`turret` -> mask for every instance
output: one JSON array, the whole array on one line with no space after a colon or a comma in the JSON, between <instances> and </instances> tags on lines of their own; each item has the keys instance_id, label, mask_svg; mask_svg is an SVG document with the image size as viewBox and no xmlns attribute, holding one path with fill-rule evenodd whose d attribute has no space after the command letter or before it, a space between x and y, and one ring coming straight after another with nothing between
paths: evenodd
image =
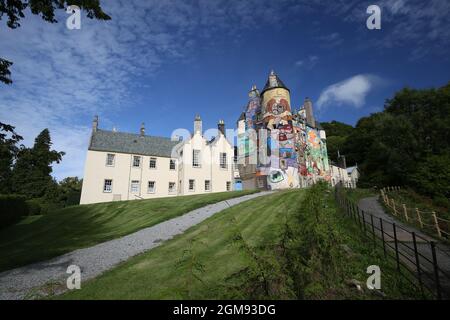
<instances>
[{"instance_id":1,"label":"turret","mask_svg":"<svg viewBox=\"0 0 450 320\"><path fill-rule=\"evenodd\" d=\"M262 112L264 121L269 129L277 128L278 126L287 124L289 120L292 120L292 117L290 103L290 91L272 69L265 86L261 93L262 101Z\"/></svg>"}]
</instances>

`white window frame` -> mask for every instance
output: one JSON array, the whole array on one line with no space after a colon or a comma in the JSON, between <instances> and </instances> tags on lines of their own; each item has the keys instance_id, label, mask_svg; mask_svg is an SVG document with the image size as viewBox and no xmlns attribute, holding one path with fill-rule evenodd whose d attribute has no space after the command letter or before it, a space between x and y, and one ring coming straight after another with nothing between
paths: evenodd
<instances>
[{"instance_id":1,"label":"white window frame","mask_svg":"<svg viewBox=\"0 0 450 320\"><path fill-rule=\"evenodd\" d=\"M140 181L138 180L132 180L130 184L130 193L133 194L139 194L140 192ZM132 188L135 186L137 185L137 188L135 189Z\"/></svg>"},{"instance_id":2,"label":"white window frame","mask_svg":"<svg viewBox=\"0 0 450 320\"><path fill-rule=\"evenodd\" d=\"M152 169L157 169L157 158L155 157L150 157L149 164L149 168ZM154 167L152 167L152 161L154 161Z\"/></svg>"},{"instance_id":3,"label":"white window frame","mask_svg":"<svg viewBox=\"0 0 450 320\"><path fill-rule=\"evenodd\" d=\"M228 169L227 153L225 152L220 152L219 155L219 164L221 169Z\"/></svg>"},{"instance_id":4,"label":"white window frame","mask_svg":"<svg viewBox=\"0 0 450 320\"><path fill-rule=\"evenodd\" d=\"M189 179L188 182L188 188L189 192L194 192L195 190L195 179ZM192 180L192 184L193 188L191 190L190 186L191 188L191 182Z\"/></svg>"},{"instance_id":5,"label":"white window frame","mask_svg":"<svg viewBox=\"0 0 450 320\"><path fill-rule=\"evenodd\" d=\"M169 162L169 170L176 170L176 161L174 159L170 159ZM172 162L173 164L173 169L172 166Z\"/></svg>"},{"instance_id":6,"label":"white window frame","mask_svg":"<svg viewBox=\"0 0 450 320\"><path fill-rule=\"evenodd\" d=\"M205 180L204 185L205 190L206 192L210 192L211 190L211 180ZM207 181L208 183L208 189L207 186Z\"/></svg>"},{"instance_id":7,"label":"white window frame","mask_svg":"<svg viewBox=\"0 0 450 320\"><path fill-rule=\"evenodd\" d=\"M113 179L104 179L103 189L103 193L112 193L113 189ZM110 181L110 188L111 189L107 190L106 185L106 181Z\"/></svg>"},{"instance_id":8,"label":"white window frame","mask_svg":"<svg viewBox=\"0 0 450 320\"><path fill-rule=\"evenodd\" d=\"M176 182L169 182L168 185L168 192L169 194L173 194L176 193ZM171 184L173 184L173 188L171 190L170 186L171 188Z\"/></svg>"},{"instance_id":9,"label":"white window frame","mask_svg":"<svg viewBox=\"0 0 450 320\"><path fill-rule=\"evenodd\" d=\"M140 156L136 156L134 155L132 159L132 167L135 168L140 168L142 163L142 157ZM139 159L139 164L137 167L135 164L135 160L138 159Z\"/></svg>"},{"instance_id":10,"label":"white window frame","mask_svg":"<svg viewBox=\"0 0 450 320\"><path fill-rule=\"evenodd\" d=\"M156 181L151 181L151 180L147 182L147 193L150 194L154 194L156 191ZM153 190L150 189L150 183L153 183Z\"/></svg>"},{"instance_id":11,"label":"white window frame","mask_svg":"<svg viewBox=\"0 0 450 320\"><path fill-rule=\"evenodd\" d=\"M106 162L106 166L110 167L114 167L115 165L115 157L116 155L111 153L107 153ZM110 164L109 165L110 155L112 158L112 163Z\"/></svg>"},{"instance_id":12,"label":"white window frame","mask_svg":"<svg viewBox=\"0 0 450 320\"><path fill-rule=\"evenodd\" d=\"M201 150L195 149L194 149L192 151L192 167L195 168L201 168L201 162L200 164L201 154Z\"/></svg>"}]
</instances>

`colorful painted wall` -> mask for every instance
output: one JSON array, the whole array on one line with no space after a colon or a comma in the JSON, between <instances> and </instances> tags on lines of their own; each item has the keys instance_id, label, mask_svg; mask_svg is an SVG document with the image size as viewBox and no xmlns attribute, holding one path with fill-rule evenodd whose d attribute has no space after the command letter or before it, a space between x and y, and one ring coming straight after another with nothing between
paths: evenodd
<instances>
[{"instance_id":1,"label":"colorful painted wall","mask_svg":"<svg viewBox=\"0 0 450 320\"><path fill-rule=\"evenodd\" d=\"M256 130L265 129L269 132L267 143L267 157L271 161L261 161L261 156L256 166L256 179L265 179L265 183L268 188L273 189L298 188L314 182L318 179L330 180L330 170L328 160L325 135L320 128L313 128L307 125L306 113L303 107L292 115L291 108L290 92L273 72L272 72L260 97L254 86L249 94L250 99L245 112L245 126L246 130L252 129ZM239 150L245 156L256 150L258 146L250 141L244 136L237 140L240 144ZM262 134L258 131L259 136L260 140Z\"/></svg>"}]
</instances>

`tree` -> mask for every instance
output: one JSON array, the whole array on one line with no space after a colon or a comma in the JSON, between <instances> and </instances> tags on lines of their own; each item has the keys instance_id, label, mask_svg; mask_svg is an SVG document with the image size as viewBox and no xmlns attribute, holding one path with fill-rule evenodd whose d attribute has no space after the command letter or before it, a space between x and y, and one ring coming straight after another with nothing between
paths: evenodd
<instances>
[{"instance_id":1,"label":"tree","mask_svg":"<svg viewBox=\"0 0 450 320\"><path fill-rule=\"evenodd\" d=\"M25 17L24 11L29 7L32 14L41 16L43 20L52 23L56 23L55 14L55 9L64 9L70 5L76 5L87 12L87 17L93 19L93 18L101 20L109 20L112 18L102 10L99 0L0 0L0 21L5 14L7 17L7 26L12 29L20 27L20 20ZM0 82L7 84L13 83L10 77L11 73L9 69L13 62L0 58Z\"/></svg>"},{"instance_id":2,"label":"tree","mask_svg":"<svg viewBox=\"0 0 450 320\"><path fill-rule=\"evenodd\" d=\"M346 142L347 138L354 130L353 126L340 122L334 120L330 122L324 122L320 124L326 132L327 138L327 145L328 155L330 160L336 163L338 162L338 150L341 154L345 154L344 150L344 146ZM347 163L352 163L353 159L347 156Z\"/></svg>"},{"instance_id":3,"label":"tree","mask_svg":"<svg viewBox=\"0 0 450 320\"><path fill-rule=\"evenodd\" d=\"M16 163L13 170L12 179L13 192L24 195L30 198L37 198L45 196L50 190L54 191L56 187L56 183L51 176L52 169L52 165L54 162L59 163L65 153L51 150L51 141L50 134L48 129L44 129L36 138L32 149L23 147L18 154Z\"/></svg>"},{"instance_id":4,"label":"tree","mask_svg":"<svg viewBox=\"0 0 450 320\"><path fill-rule=\"evenodd\" d=\"M12 168L19 149L17 145L23 138L15 132L15 127L4 123L0 122L0 194L6 194L11 192L11 184Z\"/></svg>"}]
</instances>

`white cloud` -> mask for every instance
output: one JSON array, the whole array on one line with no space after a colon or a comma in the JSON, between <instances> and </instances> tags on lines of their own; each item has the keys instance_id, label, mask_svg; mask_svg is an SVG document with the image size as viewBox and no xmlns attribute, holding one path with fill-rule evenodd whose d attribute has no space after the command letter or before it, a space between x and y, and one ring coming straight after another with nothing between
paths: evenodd
<instances>
[{"instance_id":1,"label":"white cloud","mask_svg":"<svg viewBox=\"0 0 450 320\"><path fill-rule=\"evenodd\" d=\"M333 104L336 105L346 105L358 108L364 105L366 97L378 82L379 78L377 76L364 74L360 74L331 85L326 88L322 91L316 104L319 109Z\"/></svg>"},{"instance_id":2,"label":"white cloud","mask_svg":"<svg viewBox=\"0 0 450 320\"><path fill-rule=\"evenodd\" d=\"M268 0L250 0L242 2L223 0L170 1L166 0L116 0L102 2L103 9L112 17L111 21L91 20L82 15L81 30L67 30L64 22L68 15L62 10L57 12L58 24L49 24L27 11L20 28L13 30L6 27L4 19L0 20L1 57L15 62L12 69L14 83L10 86L0 85L0 119L15 126L17 131L24 136L26 145L31 145L37 134L44 128L49 128L56 150L67 152L61 164L54 166L54 175L59 179L69 175L81 176L90 133L89 125L93 115L99 114L102 126L111 128L110 115L121 109L132 109L133 102L140 98L131 96L130 92L138 87L146 86L146 90L152 89L139 80L139 76L156 76L164 65L179 61L188 61L200 41L202 46L214 45L218 34L232 34L237 35L243 31L258 28L262 21L277 22L282 16L296 12L286 13L281 5ZM283 4L294 3L296 0L282 0Z\"/></svg>"},{"instance_id":3,"label":"white cloud","mask_svg":"<svg viewBox=\"0 0 450 320\"><path fill-rule=\"evenodd\" d=\"M308 69L312 69L317 63L319 59L318 56L313 55L309 55L306 59L296 61L295 64L296 67L302 67Z\"/></svg>"}]
</instances>

